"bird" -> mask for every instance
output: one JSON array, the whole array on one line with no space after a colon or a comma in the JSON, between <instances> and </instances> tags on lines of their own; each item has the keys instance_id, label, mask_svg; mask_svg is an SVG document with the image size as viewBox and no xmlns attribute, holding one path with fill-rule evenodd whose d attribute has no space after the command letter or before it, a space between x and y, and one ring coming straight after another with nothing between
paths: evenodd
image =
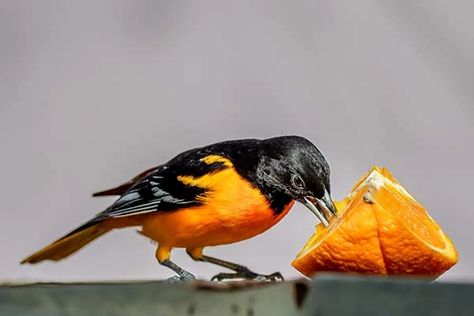
<instances>
[{"instance_id":1,"label":"bird","mask_svg":"<svg viewBox=\"0 0 474 316\"><path fill-rule=\"evenodd\" d=\"M301 136L279 136L265 139L246 139L225 141L184 151L165 163L144 171L132 179L114 188L94 193L93 196L119 196L111 205L91 219L64 236L26 258L20 264L35 264L45 260L59 261L69 256L99 237L112 230L131 226L139 227L139 233L150 239L157 245L155 256L158 262L177 273L168 280L179 282L194 281L196 276L171 260L171 251L175 248L184 248L193 260L214 264L233 271L232 273L222 272L211 278L212 281L243 279L278 281L283 280L281 273L261 274L254 272L245 266L205 255L202 250L207 247L234 243L251 238L264 232L279 222L289 211L296 202L303 204L326 226L338 214L330 193L330 168L324 156L312 142Z\"/></svg>"}]
</instances>

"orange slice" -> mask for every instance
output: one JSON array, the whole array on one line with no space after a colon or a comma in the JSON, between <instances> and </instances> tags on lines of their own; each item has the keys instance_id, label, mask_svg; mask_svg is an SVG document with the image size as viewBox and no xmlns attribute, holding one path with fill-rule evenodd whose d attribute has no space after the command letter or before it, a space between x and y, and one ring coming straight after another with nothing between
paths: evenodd
<instances>
[{"instance_id":1,"label":"orange slice","mask_svg":"<svg viewBox=\"0 0 474 316\"><path fill-rule=\"evenodd\" d=\"M319 271L337 271L389 275L395 274L404 275L425 275L437 277L454 265L458 260L458 254L452 242L425 210L401 185L387 169L374 167L357 182L352 191L343 201L336 203L339 213L327 229L321 224L316 226L316 231L291 264L304 275L310 276Z\"/></svg>"}]
</instances>

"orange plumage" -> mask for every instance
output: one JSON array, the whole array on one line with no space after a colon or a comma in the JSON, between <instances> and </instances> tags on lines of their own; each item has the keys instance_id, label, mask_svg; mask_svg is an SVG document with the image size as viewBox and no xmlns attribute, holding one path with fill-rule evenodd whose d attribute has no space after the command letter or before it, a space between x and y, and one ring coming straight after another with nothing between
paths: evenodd
<instances>
[{"instance_id":1,"label":"orange plumage","mask_svg":"<svg viewBox=\"0 0 474 316\"><path fill-rule=\"evenodd\" d=\"M196 178L192 177L181 177L180 181L186 184L206 188L210 193L201 199L204 204L194 207L181 209L170 213L152 214L145 216L142 221L142 234L157 242L161 247L170 249L174 247L194 248L232 243L247 239L264 232L283 218L295 202L291 200L285 207L284 211L276 216L262 193L239 175L227 159L230 168L225 169L216 173Z\"/></svg>"}]
</instances>

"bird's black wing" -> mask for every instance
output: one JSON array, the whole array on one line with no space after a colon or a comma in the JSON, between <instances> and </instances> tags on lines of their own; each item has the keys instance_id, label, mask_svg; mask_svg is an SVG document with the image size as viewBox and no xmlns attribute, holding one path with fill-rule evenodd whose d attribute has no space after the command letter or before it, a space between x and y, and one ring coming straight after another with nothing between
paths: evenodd
<instances>
[{"instance_id":1,"label":"bird's black wing","mask_svg":"<svg viewBox=\"0 0 474 316\"><path fill-rule=\"evenodd\" d=\"M199 205L198 196L205 193L204 189L198 187L186 185L178 180L179 173L170 169L166 165L160 167L156 170L133 185L112 205L103 212L99 214L100 217L115 218L149 213L159 211L168 211L180 208Z\"/></svg>"},{"instance_id":2,"label":"bird's black wing","mask_svg":"<svg viewBox=\"0 0 474 316\"><path fill-rule=\"evenodd\" d=\"M222 162L218 161L211 163L206 162L204 158L210 155L218 155L233 161L248 161L254 159L250 154L259 140L243 140L239 141L228 141L190 150L180 154L165 164L148 170L140 174L128 182L115 188L97 193L94 196L122 194L109 208L97 215L96 220L129 216L157 212L171 211L186 207L197 206L202 203L200 198L206 194L206 189L201 187L188 185L179 180L180 176L200 177L229 167ZM239 168L238 164L233 166Z\"/></svg>"},{"instance_id":3,"label":"bird's black wing","mask_svg":"<svg viewBox=\"0 0 474 316\"><path fill-rule=\"evenodd\" d=\"M198 177L224 169L229 167L221 162L207 163L202 159L208 155L217 154L224 154L220 151L216 151L214 147L206 147L188 151L179 155L166 164L157 167L143 176L137 176L138 180L134 183L108 208L103 212L98 214L97 219L114 218L143 214L160 211L160 212L171 211L182 208L201 205L202 199L198 198L206 195L206 189L198 186L187 185L179 180L179 176L189 176Z\"/></svg>"}]
</instances>

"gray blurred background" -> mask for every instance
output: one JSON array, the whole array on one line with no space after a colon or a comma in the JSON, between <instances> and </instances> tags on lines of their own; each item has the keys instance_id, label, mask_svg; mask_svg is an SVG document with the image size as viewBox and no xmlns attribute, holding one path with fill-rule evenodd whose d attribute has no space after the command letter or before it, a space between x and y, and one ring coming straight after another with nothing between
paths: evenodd
<instances>
[{"instance_id":1,"label":"gray blurred background","mask_svg":"<svg viewBox=\"0 0 474 316\"><path fill-rule=\"evenodd\" d=\"M130 229L110 233L60 264L46 263L34 266L19 266L20 259L64 234L107 206L112 200L108 198L90 198L91 192L122 183L146 168L165 162L183 150L222 140L252 137L261 138L286 134L303 135L317 144L331 164L334 197L340 199L372 164L387 166L409 191L422 202L456 244L460 253L460 263L443 276L443 280L474 280L473 226L474 218L471 203L473 194L474 70L474 5L472 1L363 0L355 2L337 0L295 1L22 1L0 1L0 190L1 194L0 249L0 279L80 280L105 279L151 279L172 276L171 272L155 263L153 245ZM245 264L259 272L281 271L289 278L300 275L289 264L313 231L316 219L298 204L280 224L261 236L241 243L209 249L210 254ZM203 263L194 263L180 250L175 250L173 259L201 277L208 277L223 270Z\"/></svg>"}]
</instances>

